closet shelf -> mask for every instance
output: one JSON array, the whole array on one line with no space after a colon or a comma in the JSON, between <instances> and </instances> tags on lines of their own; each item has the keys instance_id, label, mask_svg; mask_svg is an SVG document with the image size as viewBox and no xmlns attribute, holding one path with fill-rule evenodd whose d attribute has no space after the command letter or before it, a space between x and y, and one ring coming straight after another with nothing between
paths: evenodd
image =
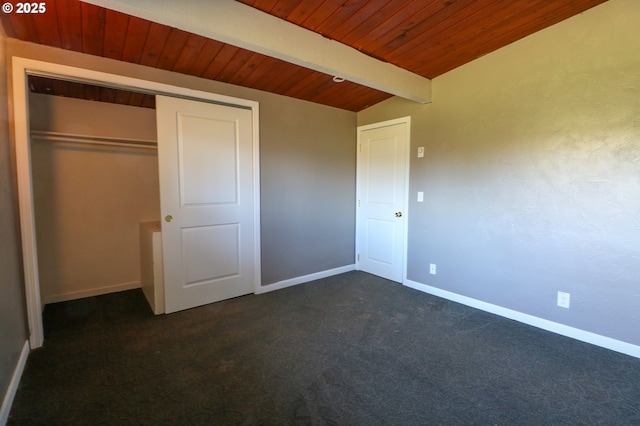
<instances>
[{"instance_id":1,"label":"closet shelf","mask_svg":"<svg viewBox=\"0 0 640 426\"><path fill-rule=\"evenodd\" d=\"M85 144L115 146L123 146L157 150L157 141L149 140L126 138L104 137L96 136L82 135L45 131L31 131L30 134L32 139L36 139L48 141Z\"/></svg>"}]
</instances>

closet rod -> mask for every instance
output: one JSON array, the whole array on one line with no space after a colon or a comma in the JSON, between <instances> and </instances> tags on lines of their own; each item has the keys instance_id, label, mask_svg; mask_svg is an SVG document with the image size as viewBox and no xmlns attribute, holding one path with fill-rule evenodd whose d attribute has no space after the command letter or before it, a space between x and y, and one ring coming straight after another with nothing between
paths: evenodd
<instances>
[{"instance_id":1,"label":"closet rod","mask_svg":"<svg viewBox=\"0 0 640 426\"><path fill-rule=\"evenodd\" d=\"M148 149L157 149L157 142L149 140L125 138L106 137L82 135L45 131L31 131L30 134L32 139L38 139L48 141L55 141L73 143L112 146L123 146Z\"/></svg>"}]
</instances>

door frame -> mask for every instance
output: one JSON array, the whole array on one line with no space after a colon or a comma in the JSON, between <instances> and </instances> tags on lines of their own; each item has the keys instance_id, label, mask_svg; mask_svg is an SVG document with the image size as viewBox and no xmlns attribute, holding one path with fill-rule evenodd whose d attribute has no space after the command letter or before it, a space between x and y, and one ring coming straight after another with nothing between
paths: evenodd
<instances>
[{"instance_id":1,"label":"door frame","mask_svg":"<svg viewBox=\"0 0 640 426\"><path fill-rule=\"evenodd\" d=\"M258 291L261 285L260 222L260 181L259 158L259 106L258 102L152 81L77 67L14 56L11 60L11 70L14 132L13 136L17 178L18 200L27 314L30 348L34 349L43 346L44 336L37 253L31 165L31 154L29 132L28 75L33 75L49 77L152 94L160 94L251 109L252 113L254 207L253 215L254 227L254 259L255 277L253 285L254 293Z\"/></svg>"},{"instance_id":2,"label":"door frame","mask_svg":"<svg viewBox=\"0 0 640 426\"><path fill-rule=\"evenodd\" d=\"M407 116L370 124L357 127L357 142L356 147L358 151L357 160L357 169L359 166L359 149L361 142L362 133L365 131L400 124L405 124L406 138L405 177L405 189L403 210L405 217L402 226L403 239L402 254L402 271L401 284L404 284L407 278L408 229L409 211L409 185L411 149L411 116ZM361 229L360 216L358 209L358 202L361 198L361 189L360 174L356 169L356 216L355 253L356 267L359 271L357 257L361 250L359 244L360 239L359 230Z\"/></svg>"}]
</instances>

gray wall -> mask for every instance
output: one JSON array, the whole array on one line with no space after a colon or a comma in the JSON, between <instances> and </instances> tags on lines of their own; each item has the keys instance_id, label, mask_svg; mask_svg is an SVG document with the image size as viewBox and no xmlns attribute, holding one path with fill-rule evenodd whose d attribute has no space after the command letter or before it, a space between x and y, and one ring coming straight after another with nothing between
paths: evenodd
<instances>
[{"instance_id":1,"label":"gray wall","mask_svg":"<svg viewBox=\"0 0 640 426\"><path fill-rule=\"evenodd\" d=\"M433 80L433 104L419 105L394 98L357 114L360 125L408 115L412 116L412 154L422 145L426 148L425 159L411 155L408 278L413 281L640 346L640 84L640 3L635 0L613 0L511 45ZM570 310L555 306L558 290L571 293ZM415 202L416 191L424 191L425 203ZM429 275L428 263L437 263L437 275Z\"/></svg>"},{"instance_id":2,"label":"gray wall","mask_svg":"<svg viewBox=\"0 0 640 426\"><path fill-rule=\"evenodd\" d=\"M288 99L276 108L261 107L261 125L262 269L263 284L272 283L354 263L355 241L355 114Z\"/></svg>"},{"instance_id":3,"label":"gray wall","mask_svg":"<svg viewBox=\"0 0 640 426\"><path fill-rule=\"evenodd\" d=\"M151 68L13 40L8 40L8 54L97 70L257 101L260 102L262 271L263 285L348 265L354 264L355 194L355 137L356 117L354 113L268 93Z\"/></svg>"},{"instance_id":4,"label":"gray wall","mask_svg":"<svg viewBox=\"0 0 640 426\"><path fill-rule=\"evenodd\" d=\"M5 44L6 40L4 34L0 28L0 401L3 400L22 349L27 337L24 297L21 272L21 257L18 236L16 209L16 196L12 174L12 162L7 111L7 100Z\"/></svg>"}]
</instances>

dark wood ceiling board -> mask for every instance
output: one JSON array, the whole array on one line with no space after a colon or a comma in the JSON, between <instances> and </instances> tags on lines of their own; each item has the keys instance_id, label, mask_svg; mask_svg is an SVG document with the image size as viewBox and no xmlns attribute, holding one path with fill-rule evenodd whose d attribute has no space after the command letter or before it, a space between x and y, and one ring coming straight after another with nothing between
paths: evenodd
<instances>
[{"instance_id":1,"label":"dark wood ceiling board","mask_svg":"<svg viewBox=\"0 0 640 426\"><path fill-rule=\"evenodd\" d=\"M294 22L294 23L310 30L315 31L317 27L327 20L341 5L345 0L325 0L320 7L319 7L305 19L301 22Z\"/></svg>"},{"instance_id":2,"label":"dark wood ceiling board","mask_svg":"<svg viewBox=\"0 0 640 426\"><path fill-rule=\"evenodd\" d=\"M219 72L217 79L226 82L230 82L233 76L237 74L240 69L247 63L254 53L248 50L242 49L237 49L236 53L232 57Z\"/></svg>"},{"instance_id":3,"label":"dark wood ceiling board","mask_svg":"<svg viewBox=\"0 0 640 426\"><path fill-rule=\"evenodd\" d=\"M206 44L207 39L201 36L189 33L187 38L182 46L180 46L180 50L176 55L176 60L173 66L172 70L181 73L189 73L189 71L194 64L195 60L199 56Z\"/></svg>"},{"instance_id":4,"label":"dark wood ceiling board","mask_svg":"<svg viewBox=\"0 0 640 426\"><path fill-rule=\"evenodd\" d=\"M379 0L377 1L369 1L358 10L358 12L349 16L339 25L334 28L330 33L332 38L339 41L344 42L346 35L352 32L354 28L358 28L369 22L374 23L381 20L381 17L387 16L382 13L389 4L397 8L399 1L387 0Z\"/></svg>"},{"instance_id":5,"label":"dark wood ceiling board","mask_svg":"<svg viewBox=\"0 0 640 426\"><path fill-rule=\"evenodd\" d=\"M573 7L569 5L556 2L547 2L543 0L537 3L532 1L527 8L509 8L500 18L485 26L482 32L474 37L469 36L463 40L459 41L443 50L441 57L441 70L436 71L442 73L455 68L460 65L475 59L489 52L505 46L529 34L528 23L532 18L531 13L541 14L548 13L556 14L560 7ZM511 27L510 32L505 28Z\"/></svg>"},{"instance_id":6,"label":"dark wood ceiling board","mask_svg":"<svg viewBox=\"0 0 640 426\"><path fill-rule=\"evenodd\" d=\"M271 15L276 16L282 19L287 18L291 13L299 4L305 2L301 0L288 0L286 1L279 1L273 6L269 12Z\"/></svg>"},{"instance_id":7,"label":"dark wood ceiling board","mask_svg":"<svg viewBox=\"0 0 640 426\"><path fill-rule=\"evenodd\" d=\"M438 67L452 69L462 64L459 59L451 60L460 56L461 48L466 53L461 57L470 56L479 57L488 52L470 46L480 45L492 28L498 28L506 21L512 19L515 14L522 10L522 6L515 2L497 2L490 4L459 22L437 28L439 32L432 34L430 42L417 47L420 52L410 51L406 52L402 55L394 56L393 61L403 63L410 60L418 73L428 78L435 78L438 74L432 69L437 61ZM436 61L429 62L424 69L416 58L438 58ZM533 10L538 8L536 1L530 1L527 6Z\"/></svg>"},{"instance_id":8,"label":"dark wood ceiling board","mask_svg":"<svg viewBox=\"0 0 640 426\"><path fill-rule=\"evenodd\" d=\"M370 54L401 36L407 31L420 22L420 16L431 11L434 3L436 3L440 0L431 0L429 1L417 0L412 2L392 16L382 22L375 28L361 39L355 42L354 46L365 53Z\"/></svg>"},{"instance_id":9,"label":"dark wood ceiling board","mask_svg":"<svg viewBox=\"0 0 640 426\"><path fill-rule=\"evenodd\" d=\"M27 84L29 89L32 93L47 93L52 90L47 87L45 78L37 76L28 76Z\"/></svg>"},{"instance_id":10,"label":"dark wood ceiling board","mask_svg":"<svg viewBox=\"0 0 640 426\"><path fill-rule=\"evenodd\" d=\"M313 99L318 103L327 104L349 101L352 102L356 101L358 104L364 101L363 95L357 95L359 85L346 81L340 83L336 83L331 80L331 84L327 85L322 92L317 92ZM374 92L369 91L371 95Z\"/></svg>"},{"instance_id":11,"label":"dark wood ceiling board","mask_svg":"<svg viewBox=\"0 0 640 426\"><path fill-rule=\"evenodd\" d=\"M132 92L122 90L118 90L116 94L116 97L115 102L118 104L129 105L130 103L130 99Z\"/></svg>"},{"instance_id":12,"label":"dark wood ceiling board","mask_svg":"<svg viewBox=\"0 0 640 426\"><path fill-rule=\"evenodd\" d=\"M129 104L132 106L142 107L144 105L145 95L141 93L136 92L132 92L130 96Z\"/></svg>"},{"instance_id":13,"label":"dark wood ceiling board","mask_svg":"<svg viewBox=\"0 0 640 426\"><path fill-rule=\"evenodd\" d=\"M101 98L101 88L97 86L89 85L85 85L85 95L87 100L95 101L99 101Z\"/></svg>"},{"instance_id":14,"label":"dark wood ceiling board","mask_svg":"<svg viewBox=\"0 0 640 426\"><path fill-rule=\"evenodd\" d=\"M61 47L64 49L82 52L82 11L80 2L76 0L56 0L56 9L57 21L60 33L61 41Z\"/></svg>"},{"instance_id":15,"label":"dark wood ceiling board","mask_svg":"<svg viewBox=\"0 0 640 426\"><path fill-rule=\"evenodd\" d=\"M252 87L274 93L281 93L288 82L299 72L301 67L290 66L290 65L286 63L270 57L264 66L264 70L261 69L262 76L257 79Z\"/></svg>"},{"instance_id":16,"label":"dark wood ceiling board","mask_svg":"<svg viewBox=\"0 0 640 426\"><path fill-rule=\"evenodd\" d=\"M490 52L514 42L536 31L574 15L577 5L587 9L595 5L593 1L581 1L580 4L564 2L546 2L542 0L539 4L531 6L539 12L540 19L532 19L530 14L523 10L511 15L509 22L502 25L495 24L488 28L482 37L478 37L468 42L468 45L454 49L442 56L440 65L437 67L432 64L433 72L442 74L479 57L478 52ZM601 3L607 0L596 0ZM541 20L546 23L541 24Z\"/></svg>"},{"instance_id":17,"label":"dark wood ceiling board","mask_svg":"<svg viewBox=\"0 0 640 426\"><path fill-rule=\"evenodd\" d=\"M106 18L104 44L104 56L112 59L121 60L123 56L123 52L127 36L127 32L129 25L129 15L107 9L106 14Z\"/></svg>"},{"instance_id":18,"label":"dark wood ceiling board","mask_svg":"<svg viewBox=\"0 0 640 426\"><path fill-rule=\"evenodd\" d=\"M337 9L323 22L313 30L325 35L330 35L329 38L337 39L333 34L334 31L349 18L359 14L364 5L367 3L367 0L349 0L345 2Z\"/></svg>"},{"instance_id":19,"label":"dark wood ceiling board","mask_svg":"<svg viewBox=\"0 0 640 426\"><path fill-rule=\"evenodd\" d=\"M117 90L112 88L102 88L101 91L101 96L100 101L108 103L115 103L117 95Z\"/></svg>"},{"instance_id":20,"label":"dark wood ceiling board","mask_svg":"<svg viewBox=\"0 0 640 426\"><path fill-rule=\"evenodd\" d=\"M317 10L324 0L307 0L299 3L296 8L291 11L287 17L287 21L288 20L299 25L307 19L311 14Z\"/></svg>"},{"instance_id":21,"label":"dark wood ceiling board","mask_svg":"<svg viewBox=\"0 0 640 426\"><path fill-rule=\"evenodd\" d=\"M319 90L319 88L328 85L330 81L333 85L334 84L329 76L315 71L312 71L295 84L289 86L282 94L286 96L290 96L294 98L304 99L310 101L313 97L315 91Z\"/></svg>"},{"instance_id":22,"label":"dark wood ceiling board","mask_svg":"<svg viewBox=\"0 0 640 426\"><path fill-rule=\"evenodd\" d=\"M14 13L9 15L2 13L2 20L5 31L9 36L30 42L37 43L39 42L35 23L31 14L18 14Z\"/></svg>"},{"instance_id":23,"label":"dark wood ceiling board","mask_svg":"<svg viewBox=\"0 0 640 426\"><path fill-rule=\"evenodd\" d=\"M180 51L176 53L176 60L171 71L187 74L207 42L207 39L195 34L188 34L184 44L180 47Z\"/></svg>"},{"instance_id":24,"label":"dark wood ceiling board","mask_svg":"<svg viewBox=\"0 0 640 426\"><path fill-rule=\"evenodd\" d=\"M222 47L210 63L208 67L202 76L209 79L215 80L219 80L221 73L224 68L231 60L235 55L238 52L239 48L224 43Z\"/></svg>"},{"instance_id":25,"label":"dark wood ceiling board","mask_svg":"<svg viewBox=\"0 0 640 426\"><path fill-rule=\"evenodd\" d=\"M164 48L171 29L170 27L152 22L145 42L139 64L141 65L153 67L157 67L158 63L159 63L161 54Z\"/></svg>"},{"instance_id":26,"label":"dark wood ceiling board","mask_svg":"<svg viewBox=\"0 0 640 426\"><path fill-rule=\"evenodd\" d=\"M408 7L410 2L390 1L380 8L377 13L357 26L352 27L348 33L338 39L342 43L359 48L367 41L362 39L370 36L378 29L382 35L386 31L382 27L386 25L392 28L402 10Z\"/></svg>"},{"instance_id":27,"label":"dark wood ceiling board","mask_svg":"<svg viewBox=\"0 0 640 426\"><path fill-rule=\"evenodd\" d=\"M99 56L103 56L106 16L106 9L82 2L81 4L82 18L82 52L93 55Z\"/></svg>"},{"instance_id":28,"label":"dark wood ceiling board","mask_svg":"<svg viewBox=\"0 0 640 426\"><path fill-rule=\"evenodd\" d=\"M252 82L255 82L259 76L253 78L251 77L260 67L266 59L265 56L260 54L251 52L251 54L245 62L228 80L229 84L241 85L247 87L252 87Z\"/></svg>"},{"instance_id":29,"label":"dark wood ceiling board","mask_svg":"<svg viewBox=\"0 0 640 426\"><path fill-rule=\"evenodd\" d=\"M502 28L495 27L491 28L484 39L478 41L481 45L475 48L480 49L487 50L496 46L497 48L502 47L521 39L530 34L555 24L575 15L576 5L581 6L584 11L598 4L602 3L607 0L577 0L571 4L567 2L550 5L541 0L538 10L546 8L547 13L541 14L537 17L533 19L524 13L520 13L514 16L510 22L504 24Z\"/></svg>"},{"instance_id":30,"label":"dark wood ceiling board","mask_svg":"<svg viewBox=\"0 0 640 426\"><path fill-rule=\"evenodd\" d=\"M280 0L252 0L248 2L254 7L256 7L256 3L260 5L259 9L267 13L270 13L271 11Z\"/></svg>"},{"instance_id":31,"label":"dark wood ceiling board","mask_svg":"<svg viewBox=\"0 0 640 426\"><path fill-rule=\"evenodd\" d=\"M69 82L57 79L48 79L52 85L52 92L58 95L69 97L73 96L74 94L73 90ZM81 95L84 96L84 91L82 91Z\"/></svg>"},{"instance_id":32,"label":"dark wood ceiling board","mask_svg":"<svg viewBox=\"0 0 640 426\"><path fill-rule=\"evenodd\" d=\"M339 84L334 82L331 77L323 74L320 76L314 76L313 80L304 90L305 95L307 99L311 101L316 102L319 97L327 90L334 87Z\"/></svg>"},{"instance_id":33,"label":"dark wood ceiling board","mask_svg":"<svg viewBox=\"0 0 640 426\"><path fill-rule=\"evenodd\" d=\"M266 75L273 79L273 73L275 68L279 61L264 55L255 54L261 58L256 58L256 64L250 74L244 76L241 85L253 88L262 87L261 83Z\"/></svg>"},{"instance_id":34,"label":"dark wood ceiling board","mask_svg":"<svg viewBox=\"0 0 640 426\"><path fill-rule=\"evenodd\" d=\"M289 68L285 74L279 74L279 76L273 80L273 84L270 85L270 91L279 94L283 94L293 87L298 85L302 81L308 78L313 72L312 70L302 67L292 67L294 68L284 67Z\"/></svg>"},{"instance_id":35,"label":"dark wood ceiling board","mask_svg":"<svg viewBox=\"0 0 640 426\"><path fill-rule=\"evenodd\" d=\"M325 103L340 108L357 112L391 97L392 95L352 83L348 82L344 82L330 90L333 94L338 93L328 100L326 94L317 98L319 102Z\"/></svg>"},{"instance_id":36,"label":"dark wood ceiling board","mask_svg":"<svg viewBox=\"0 0 640 426\"><path fill-rule=\"evenodd\" d=\"M59 27L56 13L49 12L41 14L33 15L34 23L36 27L38 42L44 44L58 48L62 47L61 43ZM47 7L55 11L55 1L53 0L47 3Z\"/></svg>"},{"instance_id":37,"label":"dark wood ceiling board","mask_svg":"<svg viewBox=\"0 0 640 426\"><path fill-rule=\"evenodd\" d=\"M155 109L155 96L153 95L146 94L143 96L143 100L140 106L144 108L148 108Z\"/></svg>"},{"instance_id":38,"label":"dark wood ceiling board","mask_svg":"<svg viewBox=\"0 0 640 426\"><path fill-rule=\"evenodd\" d=\"M192 75L199 77L202 77L205 73L213 60L224 46L224 44L215 40L207 39L202 49L195 58L186 73Z\"/></svg>"},{"instance_id":39,"label":"dark wood ceiling board","mask_svg":"<svg viewBox=\"0 0 640 426\"><path fill-rule=\"evenodd\" d=\"M178 59L188 39L190 34L182 30L175 28L171 28L166 40L164 47L160 55L157 67L166 70L173 70Z\"/></svg>"},{"instance_id":40,"label":"dark wood ceiling board","mask_svg":"<svg viewBox=\"0 0 640 426\"><path fill-rule=\"evenodd\" d=\"M127 62L139 64L141 60L143 51L149 32L151 26L150 22L137 17L130 16L127 31L127 37L124 45L121 59Z\"/></svg>"},{"instance_id":41,"label":"dark wood ceiling board","mask_svg":"<svg viewBox=\"0 0 640 426\"><path fill-rule=\"evenodd\" d=\"M384 56L394 63L409 51L412 58L417 57L414 49L418 48L422 50L422 46L436 44L439 40L449 37L450 33L462 30L466 32L470 28L475 28L469 23L475 20L481 19L492 14L497 14L503 6L499 1L489 1L479 2L470 0L456 2L440 10L429 18L408 31L404 40L397 39L384 47L390 51ZM456 19L451 19L454 15Z\"/></svg>"},{"instance_id":42,"label":"dark wood ceiling board","mask_svg":"<svg viewBox=\"0 0 640 426\"><path fill-rule=\"evenodd\" d=\"M69 97L80 99L85 99L87 98L86 91L86 86L85 84L70 82L65 82L68 84L66 85L68 89Z\"/></svg>"},{"instance_id":43,"label":"dark wood ceiling board","mask_svg":"<svg viewBox=\"0 0 640 426\"><path fill-rule=\"evenodd\" d=\"M13 27L13 20L10 15L4 13L0 13L0 24L2 25L4 32L7 37L14 38L19 38L17 34L17 32Z\"/></svg>"}]
</instances>

